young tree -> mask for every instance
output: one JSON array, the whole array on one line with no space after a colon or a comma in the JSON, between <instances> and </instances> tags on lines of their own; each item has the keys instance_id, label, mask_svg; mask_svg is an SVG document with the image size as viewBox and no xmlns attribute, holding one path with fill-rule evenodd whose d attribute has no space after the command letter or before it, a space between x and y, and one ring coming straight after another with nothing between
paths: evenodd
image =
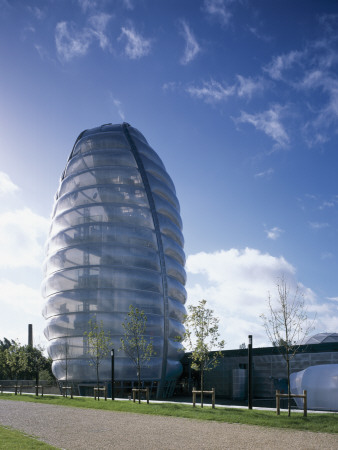
<instances>
[{"instance_id":1,"label":"young tree","mask_svg":"<svg viewBox=\"0 0 338 450\"><path fill-rule=\"evenodd\" d=\"M60 360L60 365L63 370L64 370L65 374L65 386L68 387L68 374L69 364L70 352L69 331L67 327L67 332L66 337L64 337L58 346L58 351L61 357ZM65 392L66 397L68 397L68 389L66 389Z\"/></svg>"},{"instance_id":2,"label":"young tree","mask_svg":"<svg viewBox=\"0 0 338 450\"><path fill-rule=\"evenodd\" d=\"M95 367L97 383L97 388L99 388L99 368L102 361L109 354L111 347L111 341L110 334L105 332L102 320L97 324L96 315L88 323L89 327L89 331L87 331L83 334L87 337L88 347L88 353L90 357L90 365Z\"/></svg>"},{"instance_id":3,"label":"young tree","mask_svg":"<svg viewBox=\"0 0 338 450\"><path fill-rule=\"evenodd\" d=\"M274 302L269 291L268 297L268 315L262 314L261 315L266 333L273 346L277 347L286 362L287 372L288 396L288 416L291 415L290 366L290 363L296 354L303 340L309 333L312 328L313 322L309 323L303 295L298 286L292 293L283 275L276 281L276 294Z\"/></svg>"},{"instance_id":4,"label":"young tree","mask_svg":"<svg viewBox=\"0 0 338 450\"><path fill-rule=\"evenodd\" d=\"M188 350L192 352L190 357L192 361L191 367L195 370L200 371L201 397L201 407L203 407L204 372L215 368L219 363L219 359L222 355L221 351L211 351L216 348L223 349L225 345L225 340L220 340L219 325L219 319L214 316L214 311L206 307L206 300L200 300L197 306L188 305L188 313L185 318L184 325L186 330L182 338L179 338L180 341L184 341Z\"/></svg>"},{"instance_id":5,"label":"young tree","mask_svg":"<svg viewBox=\"0 0 338 450\"><path fill-rule=\"evenodd\" d=\"M153 347L152 338L146 339L145 335L146 329L147 317L143 310L140 310L132 305L129 306L129 311L125 320L122 324L125 332L123 337L121 339L121 346L119 350L123 350L136 366L138 381L138 389L141 389L141 368L150 360L151 356L156 354ZM138 391L138 400L140 404L140 391Z\"/></svg>"}]
</instances>

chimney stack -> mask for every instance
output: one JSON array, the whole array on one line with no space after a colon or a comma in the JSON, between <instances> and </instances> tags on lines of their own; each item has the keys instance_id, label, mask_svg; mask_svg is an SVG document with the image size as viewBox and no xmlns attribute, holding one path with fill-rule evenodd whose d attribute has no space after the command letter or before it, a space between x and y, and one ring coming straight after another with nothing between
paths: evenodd
<instances>
[{"instance_id":1,"label":"chimney stack","mask_svg":"<svg viewBox=\"0 0 338 450\"><path fill-rule=\"evenodd\" d=\"M33 347L33 329L32 324L29 324L28 327L28 345L32 347Z\"/></svg>"}]
</instances>

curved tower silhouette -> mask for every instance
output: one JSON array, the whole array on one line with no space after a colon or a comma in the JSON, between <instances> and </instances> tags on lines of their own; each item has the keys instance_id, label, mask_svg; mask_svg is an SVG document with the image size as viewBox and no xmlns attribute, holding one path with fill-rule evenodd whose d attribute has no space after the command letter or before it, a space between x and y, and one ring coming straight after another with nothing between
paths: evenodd
<instances>
[{"instance_id":1,"label":"curved tower silhouette","mask_svg":"<svg viewBox=\"0 0 338 450\"><path fill-rule=\"evenodd\" d=\"M105 331L110 333L115 351L115 380L124 381L136 380L136 370L129 358L118 350L123 332L122 323L125 319L131 304L145 312L147 316L147 337L152 337L155 353L143 371L143 379L158 383L158 393L162 396L181 372L181 345L177 341L177 336L183 336L184 304L186 300L182 223L174 185L161 160L140 132L128 124L118 125L109 124L83 131L76 141L62 176L55 200L44 268L45 276L42 289L45 302L43 314L47 321L44 335L49 339L48 351L53 360L53 373L60 380L72 380L78 382L92 382L96 380L94 368L89 365L85 334L90 319L95 317L98 322L102 320ZM100 380L111 380L110 356L100 364Z\"/></svg>"}]
</instances>

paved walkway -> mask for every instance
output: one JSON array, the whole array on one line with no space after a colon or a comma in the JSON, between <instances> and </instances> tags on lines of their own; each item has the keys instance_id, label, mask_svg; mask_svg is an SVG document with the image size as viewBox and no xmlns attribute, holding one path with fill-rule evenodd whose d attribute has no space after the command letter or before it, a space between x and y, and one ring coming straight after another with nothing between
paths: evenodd
<instances>
[{"instance_id":1,"label":"paved walkway","mask_svg":"<svg viewBox=\"0 0 338 450\"><path fill-rule=\"evenodd\" d=\"M0 400L0 424L12 427L36 436L48 443L67 450L119 449L123 450L132 449L148 450L157 449L175 450L180 449L239 449L308 450L331 449L338 450L338 436L330 434L283 430L238 424L211 422L169 417L63 407L53 405Z\"/></svg>"}]
</instances>

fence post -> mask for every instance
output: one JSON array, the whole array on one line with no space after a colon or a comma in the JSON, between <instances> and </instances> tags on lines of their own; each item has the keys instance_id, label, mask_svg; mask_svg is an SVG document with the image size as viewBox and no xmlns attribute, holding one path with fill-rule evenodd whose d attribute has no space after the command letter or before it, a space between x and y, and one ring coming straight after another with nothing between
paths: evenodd
<instances>
[{"instance_id":1,"label":"fence post","mask_svg":"<svg viewBox=\"0 0 338 450\"><path fill-rule=\"evenodd\" d=\"M44 387L45 386L41 385L41 394L42 398L44 394Z\"/></svg>"},{"instance_id":2,"label":"fence post","mask_svg":"<svg viewBox=\"0 0 338 450\"><path fill-rule=\"evenodd\" d=\"M215 388L212 388L212 408L215 408Z\"/></svg>"},{"instance_id":3,"label":"fence post","mask_svg":"<svg viewBox=\"0 0 338 450\"><path fill-rule=\"evenodd\" d=\"M19 389L20 395L22 395L22 386L21 384Z\"/></svg>"},{"instance_id":4,"label":"fence post","mask_svg":"<svg viewBox=\"0 0 338 450\"><path fill-rule=\"evenodd\" d=\"M304 417L307 417L307 390L303 390L304 400Z\"/></svg>"},{"instance_id":5,"label":"fence post","mask_svg":"<svg viewBox=\"0 0 338 450\"><path fill-rule=\"evenodd\" d=\"M192 391L193 397L193 407L195 407L196 401L196 395L195 388L194 386Z\"/></svg>"},{"instance_id":6,"label":"fence post","mask_svg":"<svg viewBox=\"0 0 338 450\"><path fill-rule=\"evenodd\" d=\"M136 392L133 388L132 390L133 398L133 402L135 403L136 396Z\"/></svg>"},{"instance_id":7,"label":"fence post","mask_svg":"<svg viewBox=\"0 0 338 450\"><path fill-rule=\"evenodd\" d=\"M279 397L280 391L278 390L276 390L276 409L277 415L280 415L280 395Z\"/></svg>"},{"instance_id":8,"label":"fence post","mask_svg":"<svg viewBox=\"0 0 338 450\"><path fill-rule=\"evenodd\" d=\"M147 387L146 390L146 394L147 404L149 404L149 387Z\"/></svg>"}]
</instances>

